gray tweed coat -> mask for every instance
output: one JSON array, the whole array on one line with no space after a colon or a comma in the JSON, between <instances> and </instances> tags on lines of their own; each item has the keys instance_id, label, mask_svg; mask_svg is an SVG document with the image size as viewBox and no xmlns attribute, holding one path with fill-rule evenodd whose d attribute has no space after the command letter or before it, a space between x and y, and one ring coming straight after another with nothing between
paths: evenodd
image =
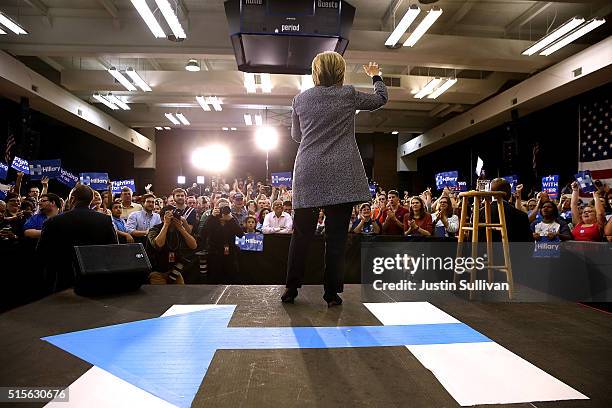
<instances>
[{"instance_id":1,"label":"gray tweed coat","mask_svg":"<svg viewBox=\"0 0 612 408\"><path fill-rule=\"evenodd\" d=\"M300 144L295 161L293 175L293 208L303 208L320 207L337 204L369 201L371 197L367 179L355 137L355 110L375 110L383 106L388 100L387 89L380 77L375 76L373 80L375 93L366 93L358 91L352 86L316 86L297 95L293 100L292 127L292 138Z\"/></svg>"}]
</instances>

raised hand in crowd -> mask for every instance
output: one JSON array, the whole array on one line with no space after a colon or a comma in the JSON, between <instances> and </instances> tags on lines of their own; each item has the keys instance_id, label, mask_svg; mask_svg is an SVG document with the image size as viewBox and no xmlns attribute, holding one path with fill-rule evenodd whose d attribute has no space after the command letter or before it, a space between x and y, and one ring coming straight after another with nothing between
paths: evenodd
<instances>
[{"instance_id":1,"label":"raised hand in crowd","mask_svg":"<svg viewBox=\"0 0 612 408\"><path fill-rule=\"evenodd\" d=\"M49 178L46 176L45 176L41 178L42 189L41 194L42 195L47 194L48 192Z\"/></svg>"}]
</instances>

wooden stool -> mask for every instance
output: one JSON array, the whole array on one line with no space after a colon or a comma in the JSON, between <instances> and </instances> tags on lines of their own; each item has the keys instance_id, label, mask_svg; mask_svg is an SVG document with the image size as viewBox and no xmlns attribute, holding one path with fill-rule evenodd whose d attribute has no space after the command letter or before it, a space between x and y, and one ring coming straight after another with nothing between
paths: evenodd
<instances>
[{"instance_id":1,"label":"wooden stool","mask_svg":"<svg viewBox=\"0 0 612 408\"><path fill-rule=\"evenodd\" d=\"M478 257L478 237L480 228L485 228L488 262L487 261L488 276L488 280L491 284L493 280L493 269L501 270L505 272L509 289L508 294L511 300L513 296L513 280L510 255L503 200L505 193L500 191L489 192L483 191L470 191L460 193L459 196L462 200L462 205L458 238L457 257L461 256L465 233L471 230L472 254L472 258ZM501 234L504 257L504 265L493 265L493 249L492 230L499 230ZM491 198L496 198L499 218L499 223L492 223L491 216ZM468 226L467 214L470 198L473 198L474 209L472 226ZM485 203L485 223L480 223L480 206L481 200ZM476 276L476 269L470 271L472 284L475 280ZM458 274L454 272L455 282L458 280ZM470 292L470 299L472 296L472 292Z\"/></svg>"}]
</instances>

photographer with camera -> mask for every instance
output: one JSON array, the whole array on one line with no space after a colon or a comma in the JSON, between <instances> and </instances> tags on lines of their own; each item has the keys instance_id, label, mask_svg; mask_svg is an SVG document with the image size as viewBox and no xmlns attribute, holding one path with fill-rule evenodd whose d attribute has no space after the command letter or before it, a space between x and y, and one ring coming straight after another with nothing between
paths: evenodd
<instances>
[{"instance_id":1,"label":"photographer with camera","mask_svg":"<svg viewBox=\"0 0 612 408\"><path fill-rule=\"evenodd\" d=\"M187 223L186 228L190 234L192 233L194 228L197 228L198 224L198 221L195 208L188 206L186 202L187 196L186 191L181 188L177 188L173 190L172 194L175 204L174 204L180 215L186 219Z\"/></svg>"},{"instance_id":2,"label":"photographer with camera","mask_svg":"<svg viewBox=\"0 0 612 408\"><path fill-rule=\"evenodd\" d=\"M206 220L200 234L200 240L202 247L208 251L208 269L209 283L231 283L237 280L238 274L238 249L235 244L235 238L243 236L243 231L237 220L232 214L229 200L221 197L216 203L210 215Z\"/></svg>"},{"instance_id":3,"label":"photographer with camera","mask_svg":"<svg viewBox=\"0 0 612 408\"><path fill-rule=\"evenodd\" d=\"M156 272L152 272L149 276L149 282L152 284L184 284L184 280L182 274L184 267L185 260L194 252L197 247L196 239L189 233L187 220L181 215L182 211L172 206L165 206L160 212L162 223L151 227L147 236L147 247L150 257L153 261Z\"/></svg>"}]
</instances>

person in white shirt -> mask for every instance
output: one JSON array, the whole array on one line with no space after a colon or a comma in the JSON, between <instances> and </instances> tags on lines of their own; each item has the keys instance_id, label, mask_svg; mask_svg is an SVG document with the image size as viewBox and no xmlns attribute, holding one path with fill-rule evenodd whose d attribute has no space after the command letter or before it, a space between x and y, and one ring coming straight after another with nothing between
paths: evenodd
<instances>
[{"instance_id":1,"label":"person in white shirt","mask_svg":"<svg viewBox=\"0 0 612 408\"><path fill-rule=\"evenodd\" d=\"M285 234L291 234L293 230L293 222L290 214L283 211L283 201L278 200L273 203L273 211L266 215L263 223L262 230L264 234L278 233Z\"/></svg>"}]
</instances>

